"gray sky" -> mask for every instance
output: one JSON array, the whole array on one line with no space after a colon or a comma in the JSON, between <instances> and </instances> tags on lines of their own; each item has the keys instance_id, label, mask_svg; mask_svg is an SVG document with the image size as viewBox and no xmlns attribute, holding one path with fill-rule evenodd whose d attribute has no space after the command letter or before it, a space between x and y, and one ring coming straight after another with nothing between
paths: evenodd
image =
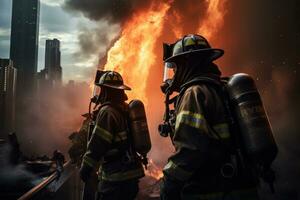
<instances>
[{"instance_id":1,"label":"gray sky","mask_svg":"<svg viewBox=\"0 0 300 200\"><path fill-rule=\"evenodd\" d=\"M64 10L62 6L64 0L40 0L40 15L39 38L39 47L38 70L39 71L44 68L45 44L46 39L58 38L61 42L61 49L62 59L61 64L63 68L63 75L64 83L71 79L79 81L89 81L91 77L91 73L94 72L96 66L100 55L104 54L106 49L107 43L116 36L119 27L110 25L104 21L97 22L91 21L78 13L70 13ZM11 17L12 7L12 0L0 0L0 58L9 58L10 36ZM85 32L94 31L95 29L99 31L110 29L114 33L105 44L95 44L92 40L99 41L99 38L88 38L88 44L92 45L89 52L82 53L81 46L83 45L79 39L84 37Z\"/></svg>"}]
</instances>

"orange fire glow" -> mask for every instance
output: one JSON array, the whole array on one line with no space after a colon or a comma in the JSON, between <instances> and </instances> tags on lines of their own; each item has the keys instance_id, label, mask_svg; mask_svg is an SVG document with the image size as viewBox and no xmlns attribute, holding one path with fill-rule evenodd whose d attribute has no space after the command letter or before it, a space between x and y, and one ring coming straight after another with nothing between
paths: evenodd
<instances>
[{"instance_id":1,"label":"orange fire glow","mask_svg":"<svg viewBox=\"0 0 300 200\"><path fill-rule=\"evenodd\" d=\"M204 18L197 21L193 28L187 30L182 27L186 22L191 24L191 20L184 19L185 15L176 10L172 10L173 1L166 2L162 1L153 1L152 5L149 9L136 12L131 19L126 22L122 27L120 37L114 44L108 52L107 57L107 62L104 67L105 70L113 70L117 71L123 76L125 83L132 87L132 91L127 93L130 99L137 98L143 101L145 105L150 125L149 127L156 128L157 118L162 116L157 116L157 110L163 108L157 105L157 99L153 104L147 96L147 87L149 83L155 84L158 80L162 80L162 67L163 63L159 54L162 52L157 52L157 47L162 45L159 39L169 38L172 34L178 38L173 38L172 41L181 37L191 30L195 31L211 40L213 35L217 33L224 23L225 7L226 0L204 0L207 7ZM161 178L163 175L160 168L155 165L150 159L150 167L146 174L157 179ZM151 91L153 95L159 94L158 83L155 88ZM153 146L161 144L161 142L157 140L153 142ZM156 134L158 130L150 130L151 134ZM155 66L162 66L160 71ZM201 7L203 4L196 5ZM172 19L167 17L171 15ZM167 30L168 28L173 30Z\"/></svg>"},{"instance_id":2,"label":"orange fire glow","mask_svg":"<svg viewBox=\"0 0 300 200\"><path fill-rule=\"evenodd\" d=\"M128 23L124 25L120 38L109 51L107 57L107 62L105 66L105 70L116 70L122 75L126 83L132 87L132 91L128 94L129 98L137 98L142 100L147 105L147 99L145 95L147 80L150 68L156 61L156 56L154 49L157 39L160 35L163 27L163 20L166 13L170 6L169 4L161 3L158 5L154 5L147 11L136 13Z\"/></svg>"},{"instance_id":3,"label":"orange fire glow","mask_svg":"<svg viewBox=\"0 0 300 200\"><path fill-rule=\"evenodd\" d=\"M206 16L205 20L201 21L201 25L199 26L198 33L201 33L201 35L205 36L209 41L215 33L223 26L224 20L224 15L226 14L225 5L227 0L206 0L206 1L208 4L207 13L206 11Z\"/></svg>"},{"instance_id":4,"label":"orange fire glow","mask_svg":"<svg viewBox=\"0 0 300 200\"><path fill-rule=\"evenodd\" d=\"M126 83L131 86L133 90L128 94L130 98L137 98L142 100L147 105L147 99L145 93L150 67L157 63L156 58L157 56L154 50L155 45L162 32L164 20L167 12L171 6L171 2L167 3L160 2L156 2L147 10L141 12L137 12L123 27L120 38L115 43L112 48L108 51L107 62L104 66L105 70L115 70L122 74ZM213 34L217 32L224 22L225 6L226 0L205 0L208 5L205 20L201 20L201 24L198 29L198 32L210 39ZM177 26L177 23L176 26L172 26L176 37L180 37L183 33L182 28ZM175 12L175 18L174 23L181 20L179 15Z\"/></svg>"},{"instance_id":5,"label":"orange fire glow","mask_svg":"<svg viewBox=\"0 0 300 200\"><path fill-rule=\"evenodd\" d=\"M183 28L178 25L182 23L182 18L178 12L177 11L173 11L174 22L178 22L177 23L173 23L171 24L172 30L176 38L178 38L182 37L183 33Z\"/></svg>"},{"instance_id":6,"label":"orange fire glow","mask_svg":"<svg viewBox=\"0 0 300 200\"><path fill-rule=\"evenodd\" d=\"M156 165L152 159L149 159L148 168L149 169L145 170L146 177L147 176L149 176L157 180L161 179L163 176L162 169Z\"/></svg>"}]
</instances>

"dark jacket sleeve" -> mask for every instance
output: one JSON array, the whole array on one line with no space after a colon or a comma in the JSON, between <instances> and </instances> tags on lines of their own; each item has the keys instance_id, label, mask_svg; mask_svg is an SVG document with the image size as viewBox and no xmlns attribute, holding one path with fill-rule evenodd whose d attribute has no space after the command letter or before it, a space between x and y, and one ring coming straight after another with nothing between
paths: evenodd
<instances>
[{"instance_id":1,"label":"dark jacket sleeve","mask_svg":"<svg viewBox=\"0 0 300 200\"><path fill-rule=\"evenodd\" d=\"M164 174L173 178L181 181L185 181L189 179L197 169L203 165L207 161L211 138L209 134L209 127L207 122L204 116L204 111L203 106L204 95L201 90L201 87L196 86L190 88L186 90L181 99L178 105L176 112L177 115L176 120L175 132L173 138L173 142L176 150L175 154L170 157L168 162L164 169Z\"/></svg>"},{"instance_id":2,"label":"dark jacket sleeve","mask_svg":"<svg viewBox=\"0 0 300 200\"><path fill-rule=\"evenodd\" d=\"M88 144L87 150L83 158L83 162L82 165L87 165L93 168L97 167L97 164L109 149L113 141L115 133L115 129L117 125L116 119L113 112L112 113L108 107L103 107L99 112L97 117L96 124L93 131L91 138Z\"/></svg>"}]
</instances>

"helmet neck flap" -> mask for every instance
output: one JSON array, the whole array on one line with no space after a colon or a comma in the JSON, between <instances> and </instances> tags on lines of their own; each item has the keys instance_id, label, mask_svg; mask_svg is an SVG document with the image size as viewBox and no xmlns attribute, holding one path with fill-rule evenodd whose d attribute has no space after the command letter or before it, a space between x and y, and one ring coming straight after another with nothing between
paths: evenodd
<instances>
[{"instance_id":1,"label":"helmet neck flap","mask_svg":"<svg viewBox=\"0 0 300 200\"><path fill-rule=\"evenodd\" d=\"M116 89L104 86L101 86L101 91L99 96L98 101L100 104L105 104L103 103L110 102L116 104L123 104L128 98L126 94L123 90Z\"/></svg>"}]
</instances>

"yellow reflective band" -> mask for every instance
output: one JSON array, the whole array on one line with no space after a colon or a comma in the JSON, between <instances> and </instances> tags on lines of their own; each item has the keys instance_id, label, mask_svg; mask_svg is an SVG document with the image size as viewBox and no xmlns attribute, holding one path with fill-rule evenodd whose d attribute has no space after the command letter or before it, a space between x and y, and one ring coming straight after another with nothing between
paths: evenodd
<instances>
[{"instance_id":1,"label":"yellow reflective band","mask_svg":"<svg viewBox=\"0 0 300 200\"><path fill-rule=\"evenodd\" d=\"M199 45L203 45L207 46L207 45L206 41L202 39L198 39L195 41L191 38L187 38L185 41L185 46L193 45L198 44Z\"/></svg>"},{"instance_id":2,"label":"yellow reflective band","mask_svg":"<svg viewBox=\"0 0 300 200\"><path fill-rule=\"evenodd\" d=\"M173 175L177 178L182 181L186 181L187 180L192 176L192 172L187 171L181 168L172 161L170 160L164 168L164 171Z\"/></svg>"},{"instance_id":3,"label":"yellow reflective band","mask_svg":"<svg viewBox=\"0 0 300 200\"><path fill-rule=\"evenodd\" d=\"M177 130L180 124L184 124L188 125L197 129L202 129L206 131L207 131L207 129L204 116L198 113L194 113L189 111L182 111L177 115L176 119L176 123L175 130Z\"/></svg>"},{"instance_id":4,"label":"yellow reflective band","mask_svg":"<svg viewBox=\"0 0 300 200\"><path fill-rule=\"evenodd\" d=\"M95 160L85 155L83 158L83 163L88 165L89 166L93 168L96 167L98 162Z\"/></svg>"},{"instance_id":5,"label":"yellow reflective band","mask_svg":"<svg viewBox=\"0 0 300 200\"><path fill-rule=\"evenodd\" d=\"M112 143L113 137L113 135L111 133L97 125L96 126L94 130L94 133L92 133L100 137L109 143Z\"/></svg>"},{"instance_id":6,"label":"yellow reflective band","mask_svg":"<svg viewBox=\"0 0 300 200\"><path fill-rule=\"evenodd\" d=\"M119 142L117 141L122 141L127 139L127 132L125 131L124 131L117 133L117 134L115 138L115 142L116 141Z\"/></svg>"},{"instance_id":7,"label":"yellow reflective band","mask_svg":"<svg viewBox=\"0 0 300 200\"><path fill-rule=\"evenodd\" d=\"M218 134L221 138L221 139L225 139L230 138L230 134L229 127L227 123L219 123L221 124L214 125L213 128Z\"/></svg>"},{"instance_id":8,"label":"yellow reflective band","mask_svg":"<svg viewBox=\"0 0 300 200\"><path fill-rule=\"evenodd\" d=\"M184 46L195 45L196 44L194 40L191 38L187 38L184 43L186 45Z\"/></svg>"},{"instance_id":9,"label":"yellow reflective band","mask_svg":"<svg viewBox=\"0 0 300 200\"><path fill-rule=\"evenodd\" d=\"M122 181L131 179L136 178L140 178L144 176L144 172L143 168L139 168L137 169L130 170L123 172L119 172L111 174L106 174L104 170L102 173L101 179L103 180L112 181Z\"/></svg>"}]
</instances>

